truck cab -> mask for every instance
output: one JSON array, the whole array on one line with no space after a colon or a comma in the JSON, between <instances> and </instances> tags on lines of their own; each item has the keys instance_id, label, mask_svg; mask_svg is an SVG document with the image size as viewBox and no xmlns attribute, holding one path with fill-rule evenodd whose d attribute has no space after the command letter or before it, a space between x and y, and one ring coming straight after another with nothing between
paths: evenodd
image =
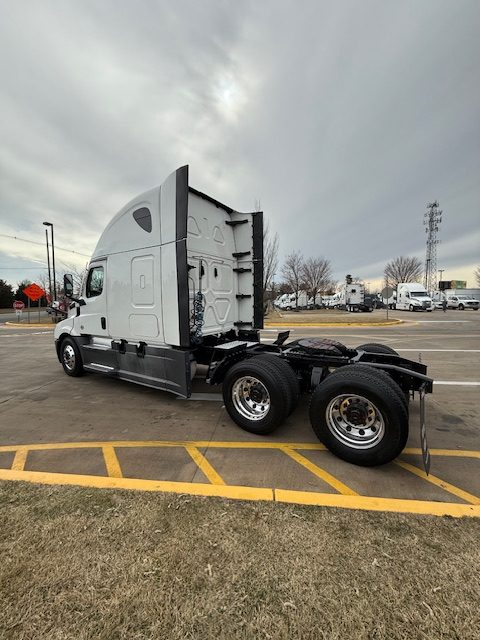
<instances>
[{"instance_id":1,"label":"truck cab","mask_svg":"<svg viewBox=\"0 0 480 640\"><path fill-rule=\"evenodd\" d=\"M57 353L61 354L63 341L69 340L70 363L74 366L73 354L77 349L85 370L105 373L141 384L170 391L186 397L190 394L190 381L195 369L195 359L191 349L206 336L218 336L263 328L262 276L263 272L263 224L261 212L240 213L188 185L188 167L181 167L167 178L163 184L133 199L115 215L102 233L92 257L81 293L66 319L56 325L55 334Z\"/></svg>"},{"instance_id":2,"label":"truck cab","mask_svg":"<svg viewBox=\"0 0 480 640\"><path fill-rule=\"evenodd\" d=\"M434 307L432 299L428 293L422 285L418 283L398 283L397 288L396 310L423 311L432 312Z\"/></svg>"}]
</instances>

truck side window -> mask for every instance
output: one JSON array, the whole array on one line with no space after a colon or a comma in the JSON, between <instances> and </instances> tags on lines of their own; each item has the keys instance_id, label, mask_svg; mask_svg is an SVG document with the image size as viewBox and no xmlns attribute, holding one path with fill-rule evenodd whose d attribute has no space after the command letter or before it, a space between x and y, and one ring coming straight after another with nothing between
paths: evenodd
<instances>
[{"instance_id":1,"label":"truck side window","mask_svg":"<svg viewBox=\"0 0 480 640\"><path fill-rule=\"evenodd\" d=\"M133 212L133 216L138 225L144 230L149 233L152 231L152 221L151 214L148 208L144 207L138 209Z\"/></svg>"},{"instance_id":2,"label":"truck side window","mask_svg":"<svg viewBox=\"0 0 480 640\"><path fill-rule=\"evenodd\" d=\"M88 277L86 287L86 294L87 298L98 296L102 293L103 289L104 271L103 266L98 266L91 268Z\"/></svg>"}]
</instances>

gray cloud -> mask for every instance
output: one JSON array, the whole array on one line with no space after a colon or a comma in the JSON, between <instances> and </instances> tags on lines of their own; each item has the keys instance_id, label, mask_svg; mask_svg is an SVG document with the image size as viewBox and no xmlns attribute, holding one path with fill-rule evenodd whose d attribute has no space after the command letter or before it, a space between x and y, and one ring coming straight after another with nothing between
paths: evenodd
<instances>
[{"instance_id":1,"label":"gray cloud","mask_svg":"<svg viewBox=\"0 0 480 640\"><path fill-rule=\"evenodd\" d=\"M279 232L283 255L294 249L331 258L338 279L349 271L370 280L380 278L386 261L399 254L423 256L425 236L422 225L426 202L438 198L445 213L440 235L439 266L449 269L449 277L463 278L479 260L480 166L480 92L478 79L480 8L477 2L283 2L184 1L174 2L10 2L0 0L0 37L4 54L0 59L1 96L0 101L0 232L42 241L45 217L56 223L58 243L89 254L107 221L129 198L158 183L178 165L190 163L192 184L239 209L250 209L259 198L274 230ZM44 259L27 245L20 251L0 236L0 266L15 263L15 256ZM0 277L12 279L7 270Z\"/></svg>"}]
</instances>

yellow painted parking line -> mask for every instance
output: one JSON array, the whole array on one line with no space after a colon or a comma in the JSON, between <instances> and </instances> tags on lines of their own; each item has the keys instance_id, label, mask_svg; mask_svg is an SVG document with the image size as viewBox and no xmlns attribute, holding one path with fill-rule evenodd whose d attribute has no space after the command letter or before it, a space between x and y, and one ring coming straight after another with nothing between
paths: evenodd
<instances>
[{"instance_id":1,"label":"yellow painted parking line","mask_svg":"<svg viewBox=\"0 0 480 640\"><path fill-rule=\"evenodd\" d=\"M69 485L98 488L105 488L128 489L203 496L228 498L242 500L256 500L273 501L273 490L269 488L264 488L197 483L149 480L143 479L119 478L71 474L24 471L19 471L0 469L0 480L11 480L52 485Z\"/></svg>"},{"instance_id":2,"label":"yellow painted parking line","mask_svg":"<svg viewBox=\"0 0 480 640\"><path fill-rule=\"evenodd\" d=\"M394 512L440 516L463 517L480 517L480 507L474 505L360 496L343 495L265 488L162 481L69 474L51 473L0 469L0 480L19 481L51 485L65 485L98 488L126 489L225 498L241 500L274 501L285 503L375 511Z\"/></svg>"},{"instance_id":3,"label":"yellow painted parking line","mask_svg":"<svg viewBox=\"0 0 480 640\"><path fill-rule=\"evenodd\" d=\"M193 460L208 479L212 485L224 485L226 484L222 478L208 461L203 455L196 447L192 446L187 446L185 448Z\"/></svg>"},{"instance_id":4,"label":"yellow painted parking line","mask_svg":"<svg viewBox=\"0 0 480 640\"><path fill-rule=\"evenodd\" d=\"M276 502L344 508L360 510L405 513L438 516L465 517L480 517L480 507L472 505L427 501L390 498L382 498L362 496L354 496L318 493L290 490L274 489Z\"/></svg>"},{"instance_id":5,"label":"yellow painted parking line","mask_svg":"<svg viewBox=\"0 0 480 640\"><path fill-rule=\"evenodd\" d=\"M12 465L11 469L18 471L23 471L25 466L26 460L28 453L28 447L21 447L16 450L15 456Z\"/></svg>"},{"instance_id":6,"label":"yellow painted parking line","mask_svg":"<svg viewBox=\"0 0 480 640\"><path fill-rule=\"evenodd\" d=\"M121 478L123 475L121 469L114 447L110 446L103 446L102 451L107 471L109 477Z\"/></svg>"},{"instance_id":7,"label":"yellow painted parking line","mask_svg":"<svg viewBox=\"0 0 480 640\"><path fill-rule=\"evenodd\" d=\"M430 455L433 456L458 457L468 457L480 459L480 451L470 450L461 450L439 449L430 449ZM402 454L413 455L422 455L422 451L421 448L407 448L402 451Z\"/></svg>"},{"instance_id":8,"label":"yellow painted parking line","mask_svg":"<svg viewBox=\"0 0 480 640\"><path fill-rule=\"evenodd\" d=\"M399 466L414 474L430 483L435 485L471 504L476 505L480 505L480 498L444 481L437 477L430 474L428 475L422 470L415 466L400 460L393 461Z\"/></svg>"},{"instance_id":9,"label":"yellow painted parking line","mask_svg":"<svg viewBox=\"0 0 480 640\"><path fill-rule=\"evenodd\" d=\"M264 449L281 449L286 446L294 449L326 451L326 447L320 443L295 443L286 442L280 443L276 442L228 441L215 441L204 440L200 441L95 441L73 442L41 443L10 445L4 445L0 446L0 452L14 452L21 448L25 448L31 451L38 450L49 450L85 448L101 448L105 446L110 446L116 448L139 448L184 447L191 446L199 448Z\"/></svg>"},{"instance_id":10,"label":"yellow painted parking line","mask_svg":"<svg viewBox=\"0 0 480 640\"><path fill-rule=\"evenodd\" d=\"M295 450L306 450L327 451L326 446L320 443L304 442L227 441L211 441L207 440L197 441L124 441L94 441L20 444L8 445L0 445L0 452L15 452L22 448L33 451L38 450L71 449L82 448L101 448L108 446L119 448L164 447L184 447L191 446L199 448L266 449L282 449L286 447ZM472 450L430 449L430 455L435 456L460 457L468 457L480 459L480 451ZM421 455L421 448L405 448L401 454L414 455Z\"/></svg>"},{"instance_id":11,"label":"yellow painted parking line","mask_svg":"<svg viewBox=\"0 0 480 640\"><path fill-rule=\"evenodd\" d=\"M350 495L355 496L359 494L343 483L335 477L323 469L319 467L298 452L289 447L285 446L281 450L296 462L304 467L311 473L318 477L338 491L341 495Z\"/></svg>"}]
</instances>

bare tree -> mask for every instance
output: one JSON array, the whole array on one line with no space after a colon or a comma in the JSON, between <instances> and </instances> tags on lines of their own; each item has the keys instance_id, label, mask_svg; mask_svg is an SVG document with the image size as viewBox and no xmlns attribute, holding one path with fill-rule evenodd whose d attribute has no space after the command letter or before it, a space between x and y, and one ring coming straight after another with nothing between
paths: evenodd
<instances>
[{"instance_id":1,"label":"bare tree","mask_svg":"<svg viewBox=\"0 0 480 640\"><path fill-rule=\"evenodd\" d=\"M56 268L56 275L57 287L63 289L63 276L66 274L71 274L73 278L74 292L74 296L79 296L81 292L83 282L88 272L88 263L82 268L77 266L73 264L63 263L64 268L60 271Z\"/></svg>"},{"instance_id":2,"label":"bare tree","mask_svg":"<svg viewBox=\"0 0 480 640\"><path fill-rule=\"evenodd\" d=\"M476 282L477 286L480 287L480 266L479 266L475 269L474 274L474 275Z\"/></svg>"},{"instance_id":3,"label":"bare tree","mask_svg":"<svg viewBox=\"0 0 480 640\"><path fill-rule=\"evenodd\" d=\"M411 257L399 256L385 265L384 274L388 284L395 286L399 283L404 282L417 282L421 280L423 271L422 263L417 257Z\"/></svg>"},{"instance_id":4,"label":"bare tree","mask_svg":"<svg viewBox=\"0 0 480 640\"><path fill-rule=\"evenodd\" d=\"M321 290L321 293L323 293L326 295L332 295L336 292L339 285L339 281L331 280L326 283L325 287Z\"/></svg>"},{"instance_id":5,"label":"bare tree","mask_svg":"<svg viewBox=\"0 0 480 640\"><path fill-rule=\"evenodd\" d=\"M300 251L295 251L286 256L284 265L282 267L282 274L285 281L295 295L296 308L298 305L298 294L303 285L303 274L304 260Z\"/></svg>"},{"instance_id":6,"label":"bare tree","mask_svg":"<svg viewBox=\"0 0 480 640\"><path fill-rule=\"evenodd\" d=\"M265 303L269 292L273 290L273 284L274 278L278 265L278 252L279 242L278 233L272 234L270 230L268 222L264 225L263 238L263 246L264 250L263 257L263 299Z\"/></svg>"},{"instance_id":7,"label":"bare tree","mask_svg":"<svg viewBox=\"0 0 480 640\"><path fill-rule=\"evenodd\" d=\"M313 304L315 305L317 295L328 286L332 274L330 261L324 258L309 258L304 262L303 269L303 280L309 295L313 297Z\"/></svg>"}]
</instances>

